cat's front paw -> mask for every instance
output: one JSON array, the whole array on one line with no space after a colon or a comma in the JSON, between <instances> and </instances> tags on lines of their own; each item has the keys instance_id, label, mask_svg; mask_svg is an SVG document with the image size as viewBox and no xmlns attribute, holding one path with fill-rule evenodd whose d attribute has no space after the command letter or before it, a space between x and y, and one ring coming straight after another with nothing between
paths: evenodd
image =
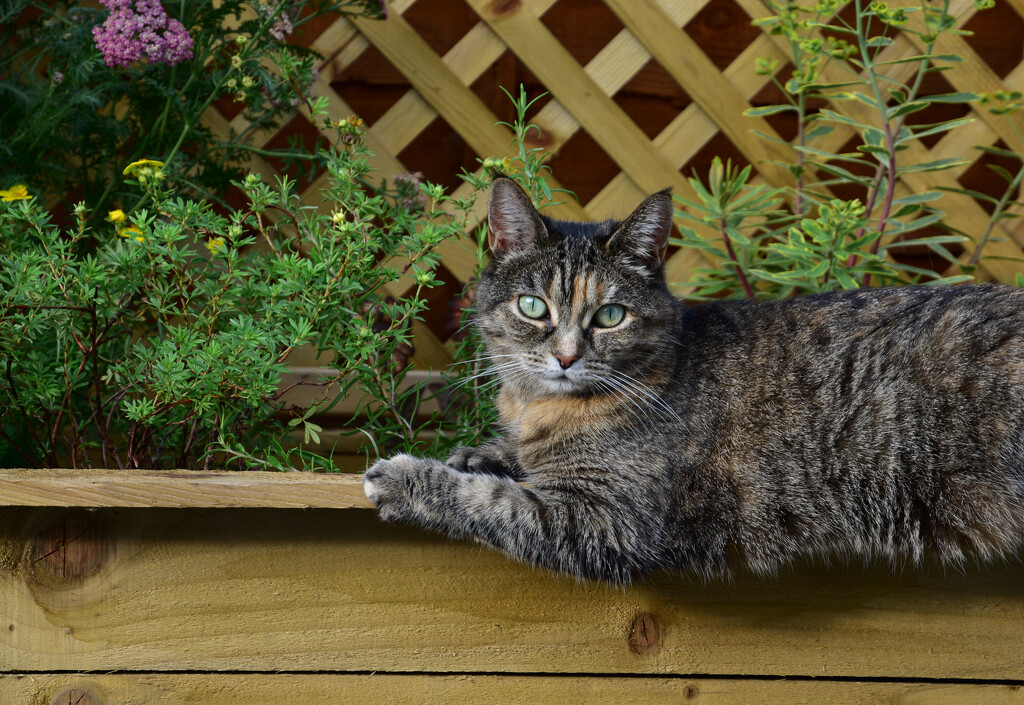
<instances>
[{"instance_id":1,"label":"cat's front paw","mask_svg":"<svg viewBox=\"0 0 1024 705\"><path fill-rule=\"evenodd\" d=\"M400 454L386 460L380 460L367 470L364 476L364 491L367 497L376 507L381 518L386 521L410 521L413 517L414 495L421 482L423 467L427 461L405 454Z\"/></svg>"},{"instance_id":2,"label":"cat's front paw","mask_svg":"<svg viewBox=\"0 0 1024 705\"><path fill-rule=\"evenodd\" d=\"M508 457L499 449L494 446L482 446L480 447L461 447L455 450L445 462L447 466L464 473L481 474L489 474L503 476L520 477L522 474L514 460Z\"/></svg>"}]
</instances>

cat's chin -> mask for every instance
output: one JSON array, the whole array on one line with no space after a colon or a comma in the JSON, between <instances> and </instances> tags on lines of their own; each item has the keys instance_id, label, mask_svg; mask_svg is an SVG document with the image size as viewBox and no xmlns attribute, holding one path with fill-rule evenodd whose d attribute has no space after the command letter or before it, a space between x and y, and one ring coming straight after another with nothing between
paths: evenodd
<instances>
[{"instance_id":1,"label":"cat's chin","mask_svg":"<svg viewBox=\"0 0 1024 705\"><path fill-rule=\"evenodd\" d=\"M573 379L567 376L563 375L554 377L541 377L537 379L535 389L543 394L562 396L566 396L584 394L588 392L590 387L585 381Z\"/></svg>"}]
</instances>

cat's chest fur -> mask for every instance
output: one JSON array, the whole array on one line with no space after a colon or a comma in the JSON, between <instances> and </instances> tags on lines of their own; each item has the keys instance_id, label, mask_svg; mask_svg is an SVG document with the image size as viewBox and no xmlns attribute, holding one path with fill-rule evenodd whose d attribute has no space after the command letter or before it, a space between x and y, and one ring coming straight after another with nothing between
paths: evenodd
<instances>
[{"instance_id":1,"label":"cat's chest fur","mask_svg":"<svg viewBox=\"0 0 1024 705\"><path fill-rule=\"evenodd\" d=\"M582 454L609 435L623 430L622 400L612 395L579 397L573 396L548 396L531 398L505 387L498 396L498 407L502 425L508 435L516 438L519 460L524 466L534 468L546 465L565 453Z\"/></svg>"}]
</instances>

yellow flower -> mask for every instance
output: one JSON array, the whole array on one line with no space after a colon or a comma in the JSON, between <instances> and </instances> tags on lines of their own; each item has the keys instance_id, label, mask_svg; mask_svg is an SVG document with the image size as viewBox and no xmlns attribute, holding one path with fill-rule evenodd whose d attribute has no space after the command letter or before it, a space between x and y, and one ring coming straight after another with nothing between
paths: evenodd
<instances>
[{"instance_id":1,"label":"yellow flower","mask_svg":"<svg viewBox=\"0 0 1024 705\"><path fill-rule=\"evenodd\" d=\"M142 159L129 164L123 171L123 175L134 174L143 169L148 168L156 168L163 167L164 163L160 161L148 159Z\"/></svg>"},{"instance_id":2,"label":"yellow flower","mask_svg":"<svg viewBox=\"0 0 1024 705\"><path fill-rule=\"evenodd\" d=\"M5 202L23 200L30 198L27 188L24 184L17 184L8 189L0 190L0 200Z\"/></svg>"},{"instance_id":3,"label":"yellow flower","mask_svg":"<svg viewBox=\"0 0 1024 705\"><path fill-rule=\"evenodd\" d=\"M122 210L118 209L115 209L108 212L108 218L111 222L116 224L125 221L125 215Z\"/></svg>"},{"instance_id":4,"label":"yellow flower","mask_svg":"<svg viewBox=\"0 0 1024 705\"><path fill-rule=\"evenodd\" d=\"M132 237L140 242L144 242L145 240L141 231L135 224L131 224L118 230L118 234L122 237L127 238Z\"/></svg>"},{"instance_id":5,"label":"yellow flower","mask_svg":"<svg viewBox=\"0 0 1024 705\"><path fill-rule=\"evenodd\" d=\"M205 245L212 254L216 254L223 249L225 241L223 237L218 236L209 238Z\"/></svg>"}]
</instances>

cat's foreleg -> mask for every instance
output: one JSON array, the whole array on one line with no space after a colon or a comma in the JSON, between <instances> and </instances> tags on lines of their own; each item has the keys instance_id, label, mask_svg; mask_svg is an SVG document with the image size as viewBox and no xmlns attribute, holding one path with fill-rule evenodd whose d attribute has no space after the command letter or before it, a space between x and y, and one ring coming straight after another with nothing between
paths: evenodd
<instances>
[{"instance_id":1,"label":"cat's foreleg","mask_svg":"<svg viewBox=\"0 0 1024 705\"><path fill-rule=\"evenodd\" d=\"M526 473L519 463L514 442L504 438L499 438L483 446L458 448L444 463L457 470L468 473L482 473L508 476L518 480L526 479Z\"/></svg>"},{"instance_id":2,"label":"cat's foreleg","mask_svg":"<svg viewBox=\"0 0 1024 705\"><path fill-rule=\"evenodd\" d=\"M377 507L380 517L386 521L409 523L440 531L457 538L476 538L524 562L545 567L560 573L625 583L652 567L648 559L641 560L644 550L637 534L629 529L631 522L619 521L604 508L569 490L539 490L523 486L506 476L461 472L439 461L403 455L376 462L365 474L364 485L367 496Z\"/></svg>"}]
</instances>

